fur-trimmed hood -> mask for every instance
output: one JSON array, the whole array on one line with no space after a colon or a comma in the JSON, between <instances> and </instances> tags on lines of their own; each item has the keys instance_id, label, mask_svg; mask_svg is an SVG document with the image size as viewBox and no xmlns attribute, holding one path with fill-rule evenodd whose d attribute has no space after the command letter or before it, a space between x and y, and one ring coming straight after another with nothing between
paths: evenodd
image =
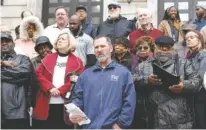
<instances>
[{"instance_id":1,"label":"fur-trimmed hood","mask_svg":"<svg viewBox=\"0 0 206 130\"><path fill-rule=\"evenodd\" d=\"M27 31L27 26L28 28L29 23L31 23L35 24L36 28L37 29L34 33L33 41L37 41L36 40L42 33L44 28L42 23L41 22L38 17L34 16L30 16L25 18L24 18L21 23L20 26L20 38L25 40L29 39Z\"/></svg>"}]
</instances>

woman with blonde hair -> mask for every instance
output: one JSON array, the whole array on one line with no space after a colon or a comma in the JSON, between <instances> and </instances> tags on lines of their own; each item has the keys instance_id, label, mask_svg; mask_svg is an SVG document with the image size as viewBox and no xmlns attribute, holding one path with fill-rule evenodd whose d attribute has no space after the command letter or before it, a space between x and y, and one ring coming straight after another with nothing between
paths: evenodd
<instances>
[{"instance_id":1,"label":"woman with blonde hair","mask_svg":"<svg viewBox=\"0 0 206 130\"><path fill-rule=\"evenodd\" d=\"M36 102L33 113L32 117L34 118L34 123L33 121L34 128L57 129L62 129L71 128L66 125L67 122L66 117L68 118L66 113L64 113L64 107L65 99L69 97L72 84L70 83L76 81L78 77L75 75L80 75L84 69L82 61L71 53L75 47L75 43L73 35L67 32L62 32L58 37L54 45L56 53L51 54L46 57L42 60L42 64L37 68L36 74L37 80L39 83L40 90L36 98ZM65 124L64 119L66 122Z\"/></svg>"}]
</instances>

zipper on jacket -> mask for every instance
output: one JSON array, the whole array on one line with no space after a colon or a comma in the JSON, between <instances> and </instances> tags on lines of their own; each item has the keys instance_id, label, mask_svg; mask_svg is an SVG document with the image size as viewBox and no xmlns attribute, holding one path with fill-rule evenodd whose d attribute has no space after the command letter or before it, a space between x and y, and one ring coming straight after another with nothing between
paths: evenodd
<instances>
[{"instance_id":1,"label":"zipper on jacket","mask_svg":"<svg viewBox=\"0 0 206 130\"><path fill-rule=\"evenodd\" d=\"M99 84L101 85L100 88L100 110L101 116L103 112L102 111L102 94L103 96L102 87L102 82ZM102 69L101 73L101 77L103 75L104 69ZM101 81L101 80L100 79L100 81Z\"/></svg>"}]
</instances>

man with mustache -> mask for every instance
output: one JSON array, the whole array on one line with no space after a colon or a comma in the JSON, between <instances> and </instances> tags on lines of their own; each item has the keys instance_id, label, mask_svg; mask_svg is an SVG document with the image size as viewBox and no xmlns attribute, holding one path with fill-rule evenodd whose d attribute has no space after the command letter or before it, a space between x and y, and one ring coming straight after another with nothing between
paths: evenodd
<instances>
[{"instance_id":1,"label":"man with mustache","mask_svg":"<svg viewBox=\"0 0 206 130\"><path fill-rule=\"evenodd\" d=\"M89 124L83 125L83 129L122 129L127 128L131 125L134 114L135 105L136 101L136 96L132 76L128 69L112 60L111 55L112 55L113 47L110 38L106 37L97 37L94 41L95 54L97 59L97 63L93 66L84 71L79 77L75 87L75 94L72 98L72 102L82 110L88 117L92 122ZM83 117L78 115L70 115L70 119L72 123L78 123L83 120Z\"/></svg>"},{"instance_id":2,"label":"man with mustache","mask_svg":"<svg viewBox=\"0 0 206 130\"><path fill-rule=\"evenodd\" d=\"M124 36L127 37L134 29L135 31L135 25L130 21L120 15L121 9L121 5L115 0L111 0L111 1L108 5L108 12L109 16L106 21L105 21L101 24L98 26L96 36L102 36L100 35L110 36L112 39L113 42L115 38Z\"/></svg>"},{"instance_id":3,"label":"man with mustache","mask_svg":"<svg viewBox=\"0 0 206 130\"><path fill-rule=\"evenodd\" d=\"M69 18L69 13L65 7L61 6L60 6L56 8L55 13L55 19L56 23L45 28L44 33L43 31L43 35L48 37L52 45L54 45L55 42L58 36L61 32L70 32L69 27L69 22L68 24ZM52 51L55 52L54 48Z\"/></svg>"},{"instance_id":4,"label":"man with mustache","mask_svg":"<svg viewBox=\"0 0 206 130\"><path fill-rule=\"evenodd\" d=\"M69 26L71 32L74 36L77 42L76 47L74 54L80 58L83 62L83 64L85 67L89 67L95 64L96 60L94 53L93 39L87 34L83 32L81 24L81 21L78 15L72 15L70 18L69 24L70 28Z\"/></svg>"},{"instance_id":5,"label":"man with mustache","mask_svg":"<svg viewBox=\"0 0 206 130\"><path fill-rule=\"evenodd\" d=\"M136 76L134 79L135 86L147 88L148 89L147 98L146 102L147 108L148 121L147 121L149 128L156 129L190 129L194 127L194 101L193 99L195 94L200 88L200 83L202 82L200 77L197 73L189 60L187 61L178 57L173 55L173 49L174 41L171 37L165 36L161 36L155 40L156 47L155 52L155 59L150 62L146 62L139 64L139 68L143 68L141 70L137 71ZM167 85L167 82L162 81L158 75L153 74L153 63L157 64L162 68L169 73L173 75L180 76L180 80L179 83L175 83L171 86Z\"/></svg>"}]
</instances>

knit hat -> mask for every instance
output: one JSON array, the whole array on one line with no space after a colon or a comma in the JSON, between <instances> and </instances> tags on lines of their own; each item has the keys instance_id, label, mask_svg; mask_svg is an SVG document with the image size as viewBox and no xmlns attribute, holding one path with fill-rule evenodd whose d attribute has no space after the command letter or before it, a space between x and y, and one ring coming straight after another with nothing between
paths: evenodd
<instances>
[{"instance_id":1,"label":"knit hat","mask_svg":"<svg viewBox=\"0 0 206 130\"><path fill-rule=\"evenodd\" d=\"M197 7L204 8L202 9L206 10L206 3L199 3L195 6Z\"/></svg>"}]
</instances>

